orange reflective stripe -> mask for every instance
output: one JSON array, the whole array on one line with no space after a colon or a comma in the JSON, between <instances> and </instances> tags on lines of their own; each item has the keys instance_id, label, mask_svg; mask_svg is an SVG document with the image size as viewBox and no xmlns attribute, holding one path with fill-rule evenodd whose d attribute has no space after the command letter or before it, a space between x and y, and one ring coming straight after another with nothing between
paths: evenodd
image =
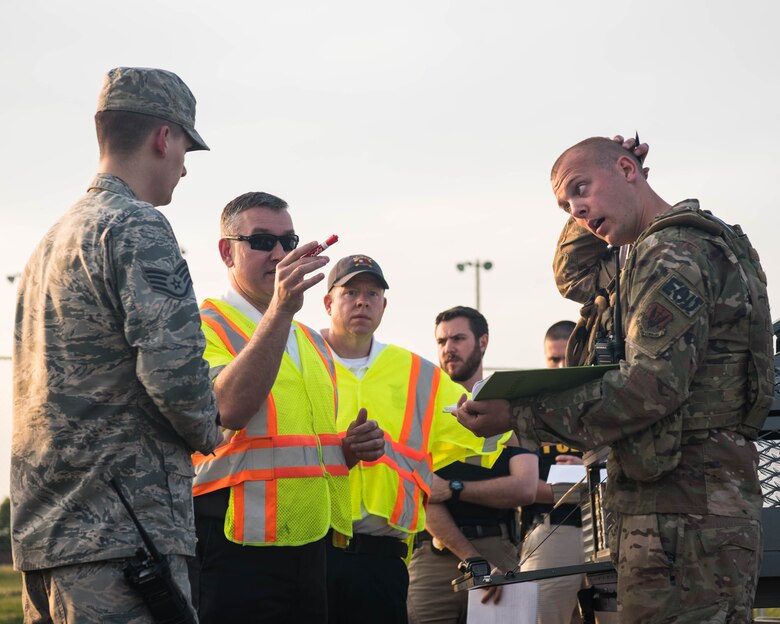
<instances>
[{"instance_id":1,"label":"orange reflective stripe","mask_svg":"<svg viewBox=\"0 0 780 624\"><path fill-rule=\"evenodd\" d=\"M406 494L403 487L404 483L404 479L399 479L398 488L394 508L390 518L390 523L395 525L399 524L400 517L403 511Z\"/></svg>"},{"instance_id":2,"label":"orange reflective stripe","mask_svg":"<svg viewBox=\"0 0 780 624\"><path fill-rule=\"evenodd\" d=\"M233 345L224 329L217 320L205 315L201 315L201 319L212 329L218 334L223 343L234 357L237 353L236 346L239 352L244 345ZM209 301L205 301L201 307L201 309L211 310L221 318L224 323L246 342L249 342L249 336L242 330L215 305Z\"/></svg>"},{"instance_id":3,"label":"orange reflective stripe","mask_svg":"<svg viewBox=\"0 0 780 624\"><path fill-rule=\"evenodd\" d=\"M283 467L275 468L273 472L275 479L284 478L323 477L323 468L327 470L332 476L348 476L349 472L345 465L330 465L321 467L315 466L291 467Z\"/></svg>"},{"instance_id":4,"label":"orange reflective stripe","mask_svg":"<svg viewBox=\"0 0 780 624\"><path fill-rule=\"evenodd\" d=\"M422 448L427 449L434 415L435 400L440 382L441 374L441 370L437 366L434 371L429 399L424 418L423 432L423 439Z\"/></svg>"},{"instance_id":5,"label":"orange reflective stripe","mask_svg":"<svg viewBox=\"0 0 780 624\"><path fill-rule=\"evenodd\" d=\"M407 392L407 402L405 410L403 427L399 439L402 444L406 444L408 440L414 420L417 393L416 390L417 381L420 373L420 358L415 354L410 354L412 358L411 367Z\"/></svg>"},{"instance_id":6,"label":"orange reflective stripe","mask_svg":"<svg viewBox=\"0 0 780 624\"><path fill-rule=\"evenodd\" d=\"M325 356L316 345L315 341L312 337L308 327L298 323L297 328L301 330L307 339L315 348L315 350L319 357L322 361L329 375L334 386L335 386L336 382L334 374L331 371L331 363L327 360ZM332 357L330 350L326 343L324 343L329 355Z\"/></svg>"},{"instance_id":7,"label":"orange reflective stripe","mask_svg":"<svg viewBox=\"0 0 780 624\"><path fill-rule=\"evenodd\" d=\"M273 395L270 391L266 399L266 430L269 436L274 436L278 435L278 420L277 411Z\"/></svg>"},{"instance_id":8,"label":"orange reflective stripe","mask_svg":"<svg viewBox=\"0 0 780 624\"><path fill-rule=\"evenodd\" d=\"M236 541L240 542L244 542L244 489L243 484L240 484L233 488L232 492L234 499L234 507L235 511L234 518L234 529L233 534Z\"/></svg>"},{"instance_id":9,"label":"orange reflective stripe","mask_svg":"<svg viewBox=\"0 0 780 624\"><path fill-rule=\"evenodd\" d=\"M419 519L419 512L421 505L419 499L420 494L421 496L421 491L416 489L415 491L414 510L413 519L412 523L411 530L416 532L418 527Z\"/></svg>"},{"instance_id":10,"label":"orange reflective stripe","mask_svg":"<svg viewBox=\"0 0 780 624\"><path fill-rule=\"evenodd\" d=\"M385 440L395 452L414 461L418 462L424 460L426 456L426 452L416 449L410 448L392 439L389 434L385 433Z\"/></svg>"},{"instance_id":11,"label":"orange reflective stripe","mask_svg":"<svg viewBox=\"0 0 780 624\"><path fill-rule=\"evenodd\" d=\"M310 332L309 328L299 323L296 323L297 328L301 330L307 339L315 348L315 349L331 379L334 390L334 409L337 413L338 395L335 390L337 386L333 354L328 344L324 339L321 341L327 353L328 358L327 359L318 346L317 341L315 341Z\"/></svg>"},{"instance_id":12,"label":"orange reflective stripe","mask_svg":"<svg viewBox=\"0 0 780 624\"><path fill-rule=\"evenodd\" d=\"M322 444L325 445L341 446L342 442L341 441L342 434L338 433L332 434L319 434L319 438ZM344 432L344 436L347 434Z\"/></svg>"},{"instance_id":13,"label":"orange reflective stripe","mask_svg":"<svg viewBox=\"0 0 780 624\"><path fill-rule=\"evenodd\" d=\"M243 483L243 479L240 475L232 474L225 477L209 481L205 483L193 485L193 496L197 496L209 493L220 489L239 485Z\"/></svg>"},{"instance_id":14,"label":"orange reflective stripe","mask_svg":"<svg viewBox=\"0 0 780 624\"><path fill-rule=\"evenodd\" d=\"M247 342L249 341L250 337L236 324L215 305L209 301L205 301L201 307L203 308L210 309L219 314L221 318L225 321L227 325Z\"/></svg>"},{"instance_id":15,"label":"orange reflective stripe","mask_svg":"<svg viewBox=\"0 0 780 624\"><path fill-rule=\"evenodd\" d=\"M274 440L274 447L292 447L294 446L299 447L307 446L312 447L318 446L318 439L317 435L299 434L291 434L289 435L285 435L277 436Z\"/></svg>"},{"instance_id":16,"label":"orange reflective stripe","mask_svg":"<svg viewBox=\"0 0 780 624\"><path fill-rule=\"evenodd\" d=\"M225 331L219 322L214 319L205 316L201 316L201 321L212 329L218 336L233 357L235 357L237 354Z\"/></svg>"},{"instance_id":17,"label":"orange reflective stripe","mask_svg":"<svg viewBox=\"0 0 780 624\"><path fill-rule=\"evenodd\" d=\"M266 481L266 498L265 521L265 542L276 542L277 536L277 510L278 496L277 481Z\"/></svg>"}]
</instances>

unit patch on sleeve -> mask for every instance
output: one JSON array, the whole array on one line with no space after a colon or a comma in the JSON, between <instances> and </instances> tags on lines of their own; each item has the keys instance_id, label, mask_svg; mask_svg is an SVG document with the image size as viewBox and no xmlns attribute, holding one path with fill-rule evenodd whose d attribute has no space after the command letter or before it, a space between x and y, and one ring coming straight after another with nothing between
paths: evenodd
<instances>
[{"instance_id":1,"label":"unit patch on sleeve","mask_svg":"<svg viewBox=\"0 0 780 624\"><path fill-rule=\"evenodd\" d=\"M640 319L641 330L643 335L653 337L661 337L665 332L666 328L672 321L674 317L672 313L665 307L657 302L653 302L644 313Z\"/></svg>"},{"instance_id":2,"label":"unit patch on sleeve","mask_svg":"<svg viewBox=\"0 0 780 624\"><path fill-rule=\"evenodd\" d=\"M185 260L181 260L172 271L168 271L161 269L143 266L142 268L144 275L152 290L179 300L184 299L190 291L192 284L192 280Z\"/></svg>"},{"instance_id":3,"label":"unit patch on sleeve","mask_svg":"<svg viewBox=\"0 0 780 624\"><path fill-rule=\"evenodd\" d=\"M672 275L666 281L661 288L663 295L675 306L689 317L692 317L704 303L703 299L680 279L676 276Z\"/></svg>"}]
</instances>

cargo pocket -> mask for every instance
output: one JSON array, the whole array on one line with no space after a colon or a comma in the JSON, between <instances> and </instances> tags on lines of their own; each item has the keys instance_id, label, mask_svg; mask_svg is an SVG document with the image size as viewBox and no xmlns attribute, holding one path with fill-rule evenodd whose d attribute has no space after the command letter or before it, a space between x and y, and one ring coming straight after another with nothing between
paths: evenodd
<instances>
[{"instance_id":1,"label":"cargo pocket","mask_svg":"<svg viewBox=\"0 0 780 624\"><path fill-rule=\"evenodd\" d=\"M658 624L726 624L727 620L728 612L727 604L722 601L677 612L661 620Z\"/></svg>"},{"instance_id":2,"label":"cargo pocket","mask_svg":"<svg viewBox=\"0 0 780 624\"><path fill-rule=\"evenodd\" d=\"M656 481L676 469L680 462L683 419L681 413L675 413L655 423L646 429L616 442L613 447L623 473L628 479L643 482L649 482Z\"/></svg>"},{"instance_id":3,"label":"cargo pocket","mask_svg":"<svg viewBox=\"0 0 780 624\"><path fill-rule=\"evenodd\" d=\"M165 468L169 493L171 501L171 509L173 521L175 527L194 531L194 520L192 488L194 473L191 462L184 465L166 461Z\"/></svg>"}]
</instances>

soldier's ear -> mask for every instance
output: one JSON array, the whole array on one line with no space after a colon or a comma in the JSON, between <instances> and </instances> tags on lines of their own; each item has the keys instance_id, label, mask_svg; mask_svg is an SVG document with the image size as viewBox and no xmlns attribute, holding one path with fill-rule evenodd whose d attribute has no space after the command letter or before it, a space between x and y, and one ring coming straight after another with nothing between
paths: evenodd
<instances>
[{"instance_id":1,"label":"soldier's ear","mask_svg":"<svg viewBox=\"0 0 780 624\"><path fill-rule=\"evenodd\" d=\"M158 155L163 156L167 154L171 130L169 126L165 125L161 125L153 132L153 146Z\"/></svg>"},{"instance_id":2,"label":"soldier's ear","mask_svg":"<svg viewBox=\"0 0 780 624\"><path fill-rule=\"evenodd\" d=\"M628 156L620 156L616 163L621 173L625 177L628 182L634 182L641 170L636 165L635 161ZM645 177L644 172L640 172L643 179Z\"/></svg>"},{"instance_id":3,"label":"soldier's ear","mask_svg":"<svg viewBox=\"0 0 780 624\"><path fill-rule=\"evenodd\" d=\"M483 334L479 339L479 344L480 350L483 356L484 356L485 353L488 345L489 339L489 335L487 334Z\"/></svg>"}]
</instances>

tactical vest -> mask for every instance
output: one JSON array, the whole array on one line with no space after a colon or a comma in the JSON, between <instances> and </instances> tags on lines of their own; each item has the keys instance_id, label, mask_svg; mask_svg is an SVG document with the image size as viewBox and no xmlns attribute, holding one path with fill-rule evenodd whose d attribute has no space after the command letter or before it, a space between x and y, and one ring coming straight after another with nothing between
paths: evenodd
<instances>
[{"instance_id":1,"label":"tactical vest","mask_svg":"<svg viewBox=\"0 0 780 624\"><path fill-rule=\"evenodd\" d=\"M336 426L337 395L335 385L335 365L328 347L319 334L300 324L295 323L301 362L300 370L285 352L276 379L269 395L247 425L211 455L193 454L195 470L193 494L197 496L226 487L230 487L230 499L225 521L225 535L231 541L245 545L302 545L322 538L331 527L346 535L351 535L349 512L348 472ZM256 325L230 305L217 300L206 300L200 310L208 345L204 356L213 366L211 372L213 377L221 370L226 352L235 357L247 343Z\"/></svg>"},{"instance_id":2,"label":"tactical vest","mask_svg":"<svg viewBox=\"0 0 780 624\"><path fill-rule=\"evenodd\" d=\"M767 309L766 276L760 265L758 254L738 225L730 226L697 206L691 204L658 217L635 241L634 247L648 236L665 228L679 226L696 228L722 240L730 253L744 283L751 303L746 350L741 353L732 353L724 362L722 355L715 361L703 361L692 382L690 397L682 407L683 414L682 431L697 431L722 428L734 430L754 440L767 417L773 398L774 388L771 320ZM599 335L611 332L614 279L607 289L596 294L581 310L581 316L567 348L567 365L588 365L593 363L595 356L593 345ZM726 389L713 388L701 381L722 377L747 380L743 385L736 384ZM630 254L622 275L631 274L634 256Z\"/></svg>"}]
</instances>

